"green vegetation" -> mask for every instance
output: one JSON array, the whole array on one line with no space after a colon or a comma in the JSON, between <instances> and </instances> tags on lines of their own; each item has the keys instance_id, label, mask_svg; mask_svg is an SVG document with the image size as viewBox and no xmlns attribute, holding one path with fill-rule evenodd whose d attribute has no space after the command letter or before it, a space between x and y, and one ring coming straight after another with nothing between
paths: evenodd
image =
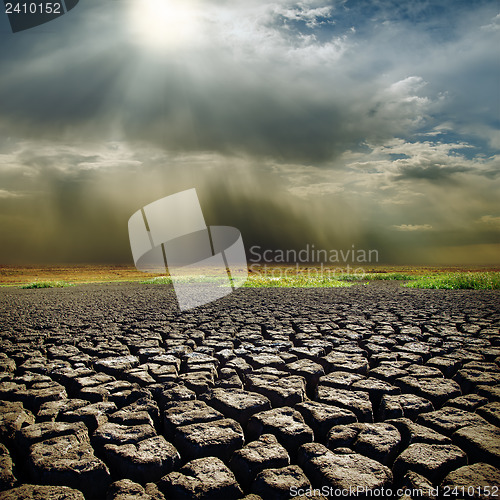
<instances>
[{"instance_id":1,"label":"green vegetation","mask_svg":"<svg viewBox=\"0 0 500 500\"><path fill-rule=\"evenodd\" d=\"M291 288L314 287L347 287L353 284L332 277L319 275L299 275L283 277L277 277L262 275L250 276L249 278L243 286L246 287L253 287L257 288L264 287L286 287Z\"/></svg>"},{"instance_id":2,"label":"green vegetation","mask_svg":"<svg viewBox=\"0 0 500 500\"><path fill-rule=\"evenodd\" d=\"M342 282L366 282L367 280L367 274L340 274L335 276L335 279Z\"/></svg>"},{"instance_id":3,"label":"green vegetation","mask_svg":"<svg viewBox=\"0 0 500 500\"><path fill-rule=\"evenodd\" d=\"M220 282L222 284L227 283L226 278L219 276L192 275L190 276L177 277L175 281L182 283L216 283ZM158 276L139 282L145 284L172 284L173 282L171 277L167 276Z\"/></svg>"},{"instance_id":4,"label":"green vegetation","mask_svg":"<svg viewBox=\"0 0 500 500\"><path fill-rule=\"evenodd\" d=\"M414 280L418 278L418 276L414 275L393 272L389 273L370 273L362 275L364 280L395 280L400 281Z\"/></svg>"},{"instance_id":5,"label":"green vegetation","mask_svg":"<svg viewBox=\"0 0 500 500\"><path fill-rule=\"evenodd\" d=\"M157 276L159 277L155 277L142 281L140 281L140 283L145 284L172 284L172 281L170 277L166 276Z\"/></svg>"},{"instance_id":6,"label":"green vegetation","mask_svg":"<svg viewBox=\"0 0 500 500\"><path fill-rule=\"evenodd\" d=\"M51 288L57 288L73 286L73 284L62 281L37 281L29 283L20 286L20 288L25 289Z\"/></svg>"},{"instance_id":7,"label":"green vegetation","mask_svg":"<svg viewBox=\"0 0 500 500\"><path fill-rule=\"evenodd\" d=\"M366 284L372 281L386 280L395 281L405 281L402 286L417 288L462 289L500 289L500 272L436 272L428 275L391 272L382 272L380 273L325 275L304 273L291 276L279 277L264 274L250 275L249 280L242 286L249 287L335 287L350 286L356 283Z\"/></svg>"},{"instance_id":8,"label":"green vegetation","mask_svg":"<svg viewBox=\"0 0 500 500\"><path fill-rule=\"evenodd\" d=\"M309 272L295 274L283 276L277 276L272 273L266 274L262 273L250 274L248 280L244 283L243 287L259 288L264 287L302 288L319 287L346 287L358 283L366 284L372 281L386 280L395 281L406 281L403 286L415 288L454 289L500 289L500 272L456 272L452 273L438 272L427 275L392 272L369 273L363 274L342 274L334 275ZM186 276L182 281L186 283L213 283L219 281L220 277L200 276ZM167 276L159 276L140 282L146 284L172 284L172 279Z\"/></svg>"},{"instance_id":9,"label":"green vegetation","mask_svg":"<svg viewBox=\"0 0 500 500\"><path fill-rule=\"evenodd\" d=\"M266 272L250 272L247 280L242 286L251 288L270 287L296 288L327 287L346 287L358 284L364 285L381 280L401 282L402 286L413 288L448 289L477 289L496 290L500 289L500 271L464 271L453 269L413 268L396 269L392 268L371 270L367 273L340 273L327 269L304 268L290 273L287 268L278 267L268 267ZM41 272L37 269L30 276L26 276L24 283L7 283L0 286L17 286L25 289L66 287L86 283L136 282L146 284L172 285L171 276L153 276L144 280L144 273L132 272L127 273L123 270L109 270L98 268L94 277L86 267L82 269L80 275L72 274L69 268L60 272L50 275L48 270ZM209 270L201 269L192 275L181 278L183 283L226 283L225 279L221 281L221 276L211 275Z\"/></svg>"},{"instance_id":10,"label":"green vegetation","mask_svg":"<svg viewBox=\"0 0 500 500\"><path fill-rule=\"evenodd\" d=\"M337 280L351 282L351 281L358 282L374 281L383 280L390 280L405 281L417 279L419 277L416 275L406 274L394 272L382 272L378 273L370 273L348 274L339 274L336 278Z\"/></svg>"},{"instance_id":11,"label":"green vegetation","mask_svg":"<svg viewBox=\"0 0 500 500\"><path fill-rule=\"evenodd\" d=\"M264 287L286 287L290 288L311 287L345 287L352 285L338 279L324 276L306 276L298 275L286 277L278 277L262 275L250 275L248 279L242 286L245 287L253 287L257 288ZM200 276L187 276L182 279L182 282L189 283L216 283L220 281L220 277ZM146 284L172 284L172 279L167 276L159 276L140 282Z\"/></svg>"},{"instance_id":12,"label":"green vegetation","mask_svg":"<svg viewBox=\"0 0 500 500\"><path fill-rule=\"evenodd\" d=\"M431 276L421 276L410 282L405 284L406 287L417 288L440 289L500 289L500 272L461 272L457 273L451 273L439 274Z\"/></svg>"}]
</instances>

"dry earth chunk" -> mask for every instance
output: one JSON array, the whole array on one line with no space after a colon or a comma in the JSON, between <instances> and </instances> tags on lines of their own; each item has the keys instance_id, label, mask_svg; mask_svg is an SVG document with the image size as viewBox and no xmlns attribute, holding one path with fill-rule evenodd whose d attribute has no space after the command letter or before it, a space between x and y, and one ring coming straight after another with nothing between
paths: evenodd
<instances>
[{"instance_id":1,"label":"dry earth chunk","mask_svg":"<svg viewBox=\"0 0 500 500\"><path fill-rule=\"evenodd\" d=\"M85 500L83 493L79 490L63 486L34 485L26 484L10 490L0 493L1 500Z\"/></svg>"},{"instance_id":2,"label":"dry earth chunk","mask_svg":"<svg viewBox=\"0 0 500 500\"><path fill-rule=\"evenodd\" d=\"M230 462L230 467L242 485L248 486L258 473L265 469L285 467L290 464L290 459L287 451L277 440L275 436L271 434L263 434L258 440L251 442L242 448L234 452Z\"/></svg>"},{"instance_id":3,"label":"dry earth chunk","mask_svg":"<svg viewBox=\"0 0 500 500\"><path fill-rule=\"evenodd\" d=\"M253 414L270 409L271 404L268 398L260 394L239 389L223 388L216 388L201 396L201 398L214 408L226 416L239 422L240 424L245 425Z\"/></svg>"},{"instance_id":4,"label":"dry earth chunk","mask_svg":"<svg viewBox=\"0 0 500 500\"><path fill-rule=\"evenodd\" d=\"M321 377L319 381L320 384L325 386L338 388L341 389L349 389L353 383L366 379L364 376L356 373L344 371L335 371Z\"/></svg>"},{"instance_id":5,"label":"dry earth chunk","mask_svg":"<svg viewBox=\"0 0 500 500\"><path fill-rule=\"evenodd\" d=\"M12 487L16 481L13 472L13 464L8 449L4 445L0 443L0 491L7 489Z\"/></svg>"},{"instance_id":6,"label":"dry earth chunk","mask_svg":"<svg viewBox=\"0 0 500 500\"><path fill-rule=\"evenodd\" d=\"M164 495L157 489L156 485L151 483L147 484L145 488L143 486L128 479L122 479L124 480L117 481L111 484L108 489L106 495L106 500L165 500Z\"/></svg>"},{"instance_id":7,"label":"dry earth chunk","mask_svg":"<svg viewBox=\"0 0 500 500\"><path fill-rule=\"evenodd\" d=\"M398 419L388 420L386 423L393 425L399 430L402 440L402 450L413 443L442 444L452 444L451 438L439 433L434 430L414 422L405 418L400 418Z\"/></svg>"},{"instance_id":8,"label":"dry earth chunk","mask_svg":"<svg viewBox=\"0 0 500 500\"><path fill-rule=\"evenodd\" d=\"M436 489L432 483L428 479L421 475L411 470L406 473L400 486L404 490L408 490L412 492L415 497L424 500L437 500ZM418 494L414 493L418 490ZM412 499L408 495L407 498Z\"/></svg>"},{"instance_id":9,"label":"dry earth chunk","mask_svg":"<svg viewBox=\"0 0 500 500\"><path fill-rule=\"evenodd\" d=\"M459 370L453 378L461 386L464 393L475 392L478 385L494 386L500 384L500 373L497 373L483 370L467 368L469 369L465 369Z\"/></svg>"},{"instance_id":10,"label":"dry earth chunk","mask_svg":"<svg viewBox=\"0 0 500 500\"><path fill-rule=\"evenodd\" d=\"M324 403L308 400L294 406L302 415L307 425L312 428L316 440L324 439L331 428L336 425L355 423L357 420L356 416L352 411Z\"/></svg>"},{"instance_id":11,"label":"dry earth chunk","mask_svg":"<svg viewBox=\"0 0 500 500\"><path fill-rule=\"evenodd\" d=\"M180 500L236 500L242 496L242 491L233 474L221 460L215 457L206 457L194 460L188 463L177 472L172 472L162 478L158 484L159 489L169 498Z\"/></svg>"},{"instance_id":12,"label":"dry earth chunk","mask_svg":"<svg viewBox=\"0 0 500 500\"><path fill-rule=\"evenodd\" d=\"M500 402L493 402L480 407L476 411L477 413L490 423L500 428Z\"/></svg>"},{"instance_id":13,"label":"dry earth chunk","mask_svg":"<svg viewBox=\"0 0 500 500\"><path fill-rule=\"evenodd\" d=\"M222 419L224 415L212 407L208 406L206 402L197 400L190 400L186 401L172 402L167 404L164 413L164 427L166 436L173 438L176 429L180 426L188 425L203 422L208 422Z\"/></svg>"},{"instance_id":14,"label":"dry earth chunk","mask_svg":"<svg viewBox=\"0 0 500 500\"><path fill-rule=\"evenodd\" d=\"M333 371L345 371L357 373L364 375L366 375L369 367L367 359L363 355L356 354L337 352L332 352L322 358L320 362L326 366L326 371L329 373Z\"/></svg>"},{"instance_id":15,"label":"dry earth chunk","mask_svg":"<svg viewBox=\"0 0 500 500\"><path fill-rule=\"evenodd\" d=\"M281 468L271 468L264 470L258 474L252 485L252 491L266 500L286 500L290 498L290 491L302 489L310 489L311 487L309 480L299 466L295 465L291 465Z\"/></svg>"},{"instance_id":16,"label":"dry earth chunk","mask_svg":"<svg viewBox=\"0 0 500 500\"><path fill-rule=\"evenodd\" d=\"M107 444L111 444L122 445L132 443L137 443L156 435L155 429L150 425L146 424L142 425L128 426L112 423L107 423L97 428L92 437L92 441L99 447L103 447Z\"/></svg>"},{"instance_id":17,"label":"dry earth chunk","mask_svg":"<svg viewBox=\"0 0 500 500\"><path fill-rule=\"evenodd\" d=\"M316 397L318 401L349 410L353 412L360 422L373 422L372 405L367 392L342 389L319 385L316 391Z\"/></svg>"},{"instance_id":18,"label":"dry earth chunk","mask_svg":"<svg viewBox=\"0 0 500 500\"><path fill-rule=\"evenodd\" d=\"M139 365L139 359L135 356L130 355L126 356L110 357L103 359L98 360L94 364L94 369L109 375L118 377L122 376L125 371L135 367Z\"/></svg>"},{"instance_id":19,"label":"dry earth chunk","mask_svg":"<svg viewBox=\"0 0 500 500\"><path fill-rule=\"evenodd\" d=\"M484 405L488 403L488 399L484 397L477 394L466 394L468 395L461 396L448 400L445 404L445 406L451 406L462 409L468 411L475 411L479 407Z\"/></svg>"},{"instance_id":20,"label":"dry earth chunk","mask_svg":"<svg viewBox=\"0 0 500 500\"><path fill-rule=\"evenodd\" d=\"M356 491L359 487L362 491L387 489L392 486L393 477L390 469L376 461L357 453L339 454L333 452L319 443L309 443L302 446L299 450L299 464L310 479L314 487L319 488L325 486L329 488L344 490L350 489Z\"/></svg>"},{"instance_id":21,"label":"dry earth chunk","mask_svg":"<svg viewBox=\"0 0 500 500\"><path fill-rule=\"evenodd\" d=\"M382 397L378 411L378 416L381 420L385 420L393 418L407 418L412 420L416 420L419 414L429 412L434 410L432 403L428 400L422 397L412 394L402 394L397 396L389 395L385 395Z\"/></svg>"},{"instance_id":22,"label":"dry earth chunk","mask_svg":"<svg viewBox=\"0 0 500 500\"><path fill-rule=\"evenodd\" d=\"M27 451L29 447L35 443L45 440L62 436L71 435L75 435L80 442L90 442L87 428L83 423L79 422L68 423L64 422L40 422L42 423L33 424L24 428L17 434L16 439L17 445L23 452Z\"/></svg>"},{"instance_id":23,"label":"dry earth chunk","mask_svg":"<svg viewBox=\"0 0 500 500\"><path fill-rule=\"evenodd\" d=\"M486 463L476 463L474 464L461 467L449 473L442 482L441 488L447 487L453 490L456 488L461 492L463 488L466 493L473 493L470 497L483 500L489 500L494 497L492 494L496 488L500 486L500 469Z\"/></svg>"},{"instance_id":24,"label":"dry earth chunk","mask_svg":"<svg viewBox=\"0 0 500 500\"><path fill-rule=\"evenodd\" d=\"M280 377L272 375L251 374L246 377L247 387L250 391L256 392L264 396L270 400L273 408L284 406L292 406L303 401L306 397L306 386L304 378L297 376Z\"/></svg>"},{"instance_id":25,"label":"dry earth chunk","mask_svg":"<svg viewBox=\"0 0 500 500\"><path fill-rule=\"evenodd\" d=\"M397 379L395 383L400 386L403 392L413 393L430 401L436 409L443 406L447 400L460 396L462 393L459 385L454 380L439 378L418 378L409 376Z\"/></svg>"},{"instance_id":26,"label":"dry earth chunk","mask_svg":"<svg viewBox=\"0 0 500 500\"><path fill-rule=\"evenodd\" d=\"M46 402L41 405L36 417L38 422L52 421L56 421L58 417L61 412L70 412L78 409L84 406L90 405L88 401L80 399L61 399L63 400L51 401Z\"/></svg>"},{"instance_id":27,"label":"dry earth chunk","mask_svg":"<svg viewBox=\"0 0 500 500\"><path fill-rule=\"evenodd\" d=\"M35 422L35 416L28 410L26 410L21 402L16 402L0 401L0 439L8 441L13 439L18 431L22 428Z\"/></svg>"},{"instance_id":28,"label":"dry earth chunk","mask_svg":"<svg viewBox=\"0 0 500 500\"><path fill-rule=\"evenodd\" d=\"M110 482L109 470L102 461L94 456L94 452L88 441L81 441L73 434L57 437L33 444L30 449L29 462L28 466L30 477L38 483L46 483L54 485L69 486L83 491L87 497L100 498Z\"/></svg>"},{"instance_id":29,"label":"dry earth chunk","mask_svg":"<svg viewBox=\"0 0 500 500\"><path fill-rule=\"evenodd\" d=\"M155 436L133 444L118 445L110 444L105 445L105 452L106 460L109 464L113 473L120 477L129 479L144 484L144 483L157 481L163 476L173 470L180 460L180 456L175 448L171 443L167 442L163 436Z\"/></svg>"},{"instance_id":30,"label":"dry earth chunk","mask_svg":"<svg viewBox=\"0 0 500 500\"><path fill-rule=\"evenodd\" d=\"M256 414L250 418L247 428L248 434L250 438L256 439L263 434L271 434L275 435L279 442L286 448L289 453L294 454L301 444L309 442L313 440L313 432L311 428L305 424L303 417L298 411L288 407L283 407L269 410Z\"/></svg>"},{"instance_id":31,"label":"dry earth chunk","mask_svg":"<svg viewBox=\"0 0 500 500\"><path fill-rule=\"evenodd\" d=\"M401 438L400 434L395 426L385 423L376 423L372 424L360 423L356 423L348 425L342 425L333 427L328 434L328 447L333 450L340 447L348 447L356 452L378 461L385 465L390 465L396 457L400 447L401 442Z\"/></svg>"},{"instance_id":32,"label":"dry earth chunk","mask_svg":"<svg viewBox=\"0 0 500 500\"><path fill-rule=\"evenodd\" d=\"M443 407L443 409L423 414L417 419L417 423L433 428L436 431L449 436L458 429L468 426L480 426L489 423L479 415L453 407Z\"/></svg>"},{"instance_id":33,"label":"dry earth chunk","mask_svg":"<svg viewBox=\"0 0 500 500\"><path fill-rule=\"evenodd\" d=\"M452 436L452 440L466 452L469 459L469 463L476 462L487 462L496 465L500 462L500 429L490 424L484 425L474 425L460 428Z\"/></svg>"},{"instance_id":34,"label":"dry earth chunk","mask_svg":"<svg viewBox=\"0 0 500 500\"><path fill-rule=\"evenodd\" d=\"M174 437L174 443L183 458L185 457L189 459L200 458L204 456L215 456L225 461L229 460L233 452L242 446L244 442L244 438L243 431L239 423L231 419L222 419L209 422L204 422L181 426L177 428Z\"/></svg>"},{"instance_id":35,"label":"dry earth chunk","mask_svg":"<svg viewBox=\"0 0 500 500\"><path fill-rule=\"evenodd\" d=\"M416 443L410 445L404 452L399 455L394 464L393 470L396 476L403 476L410 470L422 475L434 483L439 483L450 471L467 464L467 458L464 452L456 446L450 445Z\"/></svg>"}]
</instances>

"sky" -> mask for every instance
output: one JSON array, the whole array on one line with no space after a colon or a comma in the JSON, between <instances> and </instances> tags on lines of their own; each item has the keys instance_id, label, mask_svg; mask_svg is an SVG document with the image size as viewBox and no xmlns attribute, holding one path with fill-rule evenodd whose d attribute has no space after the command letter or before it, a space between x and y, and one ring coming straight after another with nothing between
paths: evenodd
<instances>
[{"instance_id":1,"label":"sky","mask_svg":"<svg viewBox=\"0 0 500 500\"><path fill-rule=\"evenodd\" d=\"M237 226L247 248L282 250L307 248L378 250L379 264L426 265L499 265L500 259L500 8L497 0L308 0L300 1L278 0L81 0L75 8L58 19L29 30L12 34L6 14L0 13L0 264L104 263L133 264L127 229L128 218L146 204L184 189L196 188L207 224Z\"/></svg>"}]
</instances>

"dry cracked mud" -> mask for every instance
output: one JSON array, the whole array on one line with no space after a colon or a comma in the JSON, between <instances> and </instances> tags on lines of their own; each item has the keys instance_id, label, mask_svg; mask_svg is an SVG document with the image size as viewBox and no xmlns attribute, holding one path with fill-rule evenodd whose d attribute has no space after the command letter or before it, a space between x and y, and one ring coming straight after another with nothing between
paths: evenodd
<instances>
[{"instance_id":1,"label":"dry cracked mud","mask_svg":"<svg viewBox=\"0 0 500 500\"><path fill-rule=\"evenodd\" d=\"M384 282L339 289L242 289L217 302L183 313L178 311L172 287L135 284L84 285L72 288L23 290L0 288L0 499L94 499L98 500L225 499L346 498L498 498L500 490L500 291L456 291L404 289L396 283Z\"/></svg>"}]
</instances>

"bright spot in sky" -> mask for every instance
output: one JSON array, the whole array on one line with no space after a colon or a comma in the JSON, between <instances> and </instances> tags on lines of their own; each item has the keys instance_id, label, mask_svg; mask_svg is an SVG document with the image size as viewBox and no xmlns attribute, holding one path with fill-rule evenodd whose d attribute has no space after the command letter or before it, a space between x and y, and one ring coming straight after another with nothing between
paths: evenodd
<instances>
[{"instance_id":1,"label":"bright spot in sky","mask_svg":"<svg viewBox=\"0 0 500 500\"><path fill-rule=\"evenodd\" d=\"M195 39L197 32L197 10L195 1L189 0L135 0L131 12L131 23L133 35L136 42L152 49L162 49L187 44Z\"/></svg>"}]
</instances>

